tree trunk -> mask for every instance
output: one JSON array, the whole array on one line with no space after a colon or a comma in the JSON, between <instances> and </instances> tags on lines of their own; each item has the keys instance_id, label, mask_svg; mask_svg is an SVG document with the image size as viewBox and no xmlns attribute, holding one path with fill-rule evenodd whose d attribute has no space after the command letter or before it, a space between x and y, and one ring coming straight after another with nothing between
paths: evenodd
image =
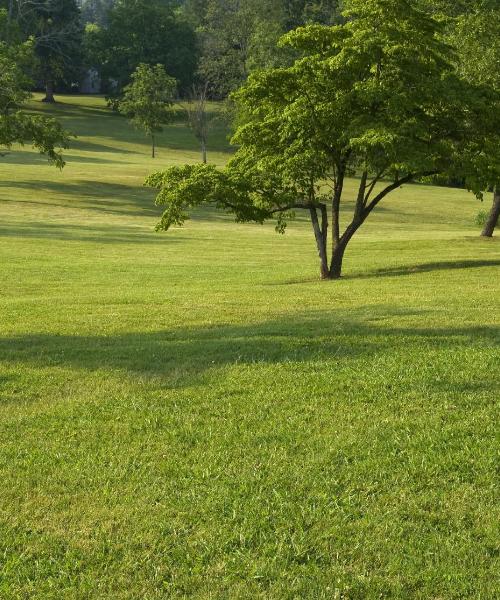
<instances>
[{"instance_id":1,"label":"tree trunk","mask_svg":"<svg viewBox=\"0 0 500 600\"><path fill-rule=\"evenodd\" d=\"M331 279L341 279L343 261L346 245L342 244L338 244L333 253L330 268L329 275Z\"/></svg>"},{"instance_id":2,"label":"tree trunk","mask_svg":"<svg viewBox=\"0 0 500 600\"><path fill-rule=\"evenodd\" d=\"M331 262L330 265L330 279L340 279L342 272L342 268L345 251L351 239L364 222L365 218L362 217L358 218L355 217L351 223L346 229L339 241L335 245L333 249Z\"/></svg>"},{"instance_id":3,"label":"tree trunk","mask_svg":"<svg viewBox=\"0 0 500 600\"><path fill-rule=\"evenodd\" d=\"M493 205L486 223L480 236L487 237L492 237L500 216L500 188L495 188L493 201Z\"/></svg>"},{"instance_id":4,"label":"tree trunk","mask_svg":"<svg viewBox=\"0 0 500 600\"><path fill-rule=\"evenodd\" d=\"M203 164L207 164L207 154L206 141L203 139L201 142L201 148L202 160Z\"/></svg>"},{"instance_id":5,"label":"tree trunk","mask_svg":"<svg viewBox=\"0 0 500 600\"><path fill-rule=\"evenodd\" d=\"M328 267L327 248L327 235L326 224L323 222L323 230L320 226L318 218L316 207L311 207L310 210L311 220L314 232L320 260L320 273L321 279L329 279L330 275Z\"/></svg>"},{"instance_id":6,"label":"tree trunk","mask_svg":"<svg viewBox=\"0 0 500 600\"><path fill-rule=\"evenodd\" d=\"M155 137L153 133L151 137L152 139L152 158L154 159L156 154L155 139Z\"/></svg>"},{"instance_id":7,"label":"tree trunk","mask_svg":"<svg viewBox=\"0 0 500 600\"><path fill-rule=\"evenodd\" d=\"M42 101L42 102L47 103L55 103L54 92L54 85L53 81L49 80L46 83L45 87L46 93L45 97Z\"/></svg>"}]
</instances>

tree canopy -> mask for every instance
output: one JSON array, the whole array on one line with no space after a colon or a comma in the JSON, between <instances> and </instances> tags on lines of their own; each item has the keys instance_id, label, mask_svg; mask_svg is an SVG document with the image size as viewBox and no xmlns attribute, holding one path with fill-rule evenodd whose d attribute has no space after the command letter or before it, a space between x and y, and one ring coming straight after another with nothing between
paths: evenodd
<instances>
[{"instance_id":1,"label":"tree canopy","mask_svg":"<svg viewBox=\"0 0 500 600\"><path fill-rule=\"evenodd\" d=\"M16 18L25 36L33 40L36 59L35 68L36 78L42 82L46 90L45 102L54 102L54 90L56 85L62 83L69 87L79 81L82 71L82 27L79 9L75 0L18 0Z\"/></svg>"}]
</instances>

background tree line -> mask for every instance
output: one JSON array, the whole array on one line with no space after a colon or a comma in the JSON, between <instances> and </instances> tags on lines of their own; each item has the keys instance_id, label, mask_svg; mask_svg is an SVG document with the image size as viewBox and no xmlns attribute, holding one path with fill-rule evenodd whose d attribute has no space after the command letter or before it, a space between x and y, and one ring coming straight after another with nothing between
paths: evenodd
<instances>
[{"instance_id":1,"label":"background tree line","mask_svg":"<svg viewBox=\"0 0 500 600\"><path fill-rule=\"evenodd\" d=\"M67 91L78 86L88 69L95 68L101 76L105 91L120 94L139 64L162 64L168 74L177 79L180 93L187 94L194 84L205 83L212 98L223 98L243 83L251 71L260 68L286 66L294 59L292 50L277 47L277 41L285 33L307 23L335 24L341 20L342 0L0 0L0 8L7 9L11 35L23 40L33 38L37 63L34 73L36 82L46 88L48 101L54 101L54 90ZM493 79L498 78L498 32L497 23L499 8L497 0L418 0L417 4L429 12L447 17L450 40L457 45L464 73ZM481 64L480 74L474 67L478 59Z\"/></svg>"},{"instance_id":2,"label":"background tree line","mask_svg":"<svg viewBox=\"0 0 500 600\"><path fill-rule=\"evenodd\" d=\"M180 92L185 94L196 83L207 82L211 96L222 98L242 83L252 68L275 65L288 59L284 54L277 51L276 42L280 35L306 22L333 22L339 14L338 0L55 0L0 0L0 7L7 11L9 23L19 39L33 39L37 61L34 73L36 84L46 90L46 101L54 102L54 91L78 91L79 84L90 67L98 70L105 92L119 94L130 81L132 74L139 64L162 64L169 75L177 79Z\"/></svg>"}]
</instances>

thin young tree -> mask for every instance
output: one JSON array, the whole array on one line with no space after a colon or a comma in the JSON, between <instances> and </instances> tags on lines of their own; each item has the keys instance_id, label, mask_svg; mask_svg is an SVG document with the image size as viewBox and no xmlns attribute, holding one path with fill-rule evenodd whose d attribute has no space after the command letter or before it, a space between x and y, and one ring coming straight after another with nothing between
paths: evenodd
<instances>
[{"instance_id":1,"label":"thin young tree","mask_svg":"<svg viewBox=\"0 0 500 600\"><path fill-rule=\"evenodd\" d=\"M237 220L262 222L277 216L277 229L283 232L289 213L301 209L309 213L320 259L320 271L322 279L335 279L341 277L344 254L354 235L387 196L404 185L440 174L454 174L468 168L464 157L474 155L470 147L481 148L484 142L485 121L490 120L491 104L483 96L486 92L461 79L456 72L451 48L444 42L439 22L407 0L348 0L344 14L345 24L333 27L312 25L298 29L284 36L280 42L297 53L298 58L291 67L256 71L234 96L240 111L240 125L233 139L240 148L224 170L204 165L175 167L151 176L146 183L160 190L156 202L167 207L157 228L164 229L184 222L191 207L208 202L235 215ZM353 204L345 199L344 186L346 177L359 176L357 195Z\"/></svg>"},{"instance_id":2,"label":"thin young tree","mask_svg":"<svg viewBox=\"0 0 500 600\"><path fill-rule=\"evenodd\" d=\"M141 63L131 76L132 82L125 87L123 100L119 104L119 109L122 114L126 115L135 126L144 130L151 140L152 158L156 156L156 134L163 131L163 125L170 123L174 117L172 108L176 91L176 80L167 74L163 66L159 64L152 66Z\"/></svg>"},{"instance_id":3,"label":"thin young tree","mask_svg":"<svg viewBox=\"0 0 500 600\"><path fill-rule=\"evenodd\" d=\"M209 82L203 82L192 86L191 91L183 104L183 108L185 112L187 123L200 145L202 163L207 164L207 145L209 132L214 120L216 116L214 112L209 110L208 104Z\"/></svg>"}]
</instances>

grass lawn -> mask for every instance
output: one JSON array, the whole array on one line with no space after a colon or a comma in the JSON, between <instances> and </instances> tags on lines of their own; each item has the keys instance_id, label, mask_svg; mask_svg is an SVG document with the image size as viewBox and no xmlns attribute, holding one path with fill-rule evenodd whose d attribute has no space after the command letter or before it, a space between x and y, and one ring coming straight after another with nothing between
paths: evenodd
<instances>
[{"instance_id":1,"label":"grass lawn","mask_svg":"<svg viewBox=\"0 0 500 600\"><path fill-rule=\"evenodd\" d=\"M305 219L292 223L286 236L277 236L272 225L237 225L224 215L200 210L184 228L157 235L153 191L141 188L142 179L156 168L199 159L196 141L180 123L164 132L156 161L150 160L147 140L123 119L108 113L101 98L61 97L55 109L34 101L34 110L53 111L79 136L67 153L67 166L61 174L28 148L0 158L0 599L256 599L367 600L385 598L434 600L499 598L499 501L496 474L498 451L500 239L482 240L473 219L482 206L465 191L412 185L389 197L348 248L343 281L320 283L313 233ZM208 158L222 165L229 155L224 130L215 130Z\"/></svg>"}]
</instances>

